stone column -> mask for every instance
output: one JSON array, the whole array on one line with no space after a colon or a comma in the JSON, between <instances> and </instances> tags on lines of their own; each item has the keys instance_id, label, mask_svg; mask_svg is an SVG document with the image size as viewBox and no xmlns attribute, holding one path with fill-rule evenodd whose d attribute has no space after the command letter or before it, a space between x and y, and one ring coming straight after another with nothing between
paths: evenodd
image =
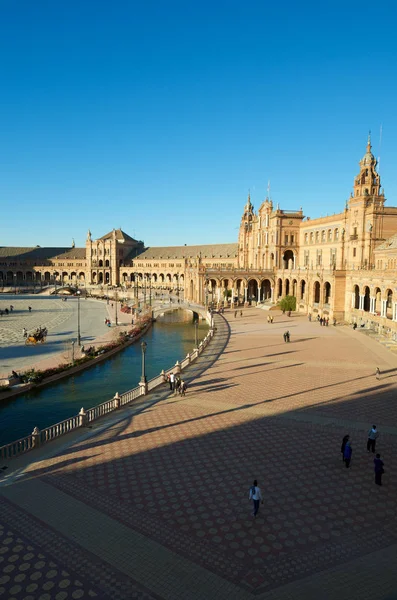
<instances>
[{"instance_id":1,"label":"stone column","mask_svg":"<svg viewBox=\"0 0 397 600\"><path fill-rule=\"evenodd\" d=\"M248 289L247 285L244 289L244 299L246 303L247 301Z\"/></svg>"},{"instance_id":2,"label":"stone column","mask_svg":"<svg viewBox=\"0 0 397 600\"><path fill-rule=\"evenodd\" d=\"M271 287L271 302L274 302L274 287Z\"/></svg>"},{"instance_id":3,"label":"stone column","mask_svg":"<svg viewBox=\"0 0 397 600\"><path fill-rule=\"evenodd\" d=\"M258 291L257 295L258 297L258 301L257 299L258 303L259 303L261 299L260 296L261 296L260 291L260 287L258 284Z\"/></svg>"},{"instance_id":4,"label":"stone column","mask_svg":"<svg viewBox=\"0 0 397 600\"><path fill-rule=\"evenodd\" d=\"M354 308L355 306L355 294L353 291L351 294L351 308Z\"/></svg>"},{"instance_id":5,"label":"stone column","mask_svg":"<svg viewBox=\"0 0 397 600\"><path fill-rule=\"evenodd\" d=\"M396 321L397 321L397 302L393 302L393 319L391 320Z\"/></svg>"},{"instance_id":6,"label":"stone column","mask_svg":"<svg viewBox=\"0 0 397 600\"><path fill-rule=\"evenodd\" d=\"M370 312L373 313L375 312L375 306L376 298L374 297L370 297Z\"/></svg>"},{"instance_id":7,"label":"stone column","mask_svg":"<svg viewBox=\"0 0 397 600\"><path fill-rule=\"evenodd\" d=\"M361 295L360 293L359 300L359 309L362 310L363 310L364 306L364 295Z\"/></svg>"},{"instance_id":8,"label":"stone column","mask_svg":"<svg viewBox=\"0 0 397 600\"><path fill-rule=\"evenodd\" d=\"M381 317L386 317L387 305L387 300L381 300Z\"/></svg>"}]
</instances>

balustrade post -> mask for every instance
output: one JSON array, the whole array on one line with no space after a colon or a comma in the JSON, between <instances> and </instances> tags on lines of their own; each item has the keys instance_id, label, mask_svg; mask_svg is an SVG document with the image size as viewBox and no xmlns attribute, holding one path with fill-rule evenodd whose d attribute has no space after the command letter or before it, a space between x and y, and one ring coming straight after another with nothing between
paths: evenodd
<instances>
[{"instance_id":1,"label":"balustrade post","mask_svg":"<svg viewBox=\"0 0 397 600\"><path fill-rule=\"evenodd\" d=\"M117 391L113 399L114 401L114 407L117 411L118 407L119 409L121 404L121 399L119 394Z\"/></svg>"},{"instance_id":2,"label":"balustrade post","mask_svg":"<svg viewBox=\"0 0 397 600\"><path fill-rule=\"evenodd\" d=\"M181 372L181 367L179 361L176 361L175 366L175 372L176 374L180 374Z\"/></svg>"},{"instance_id":3,"label":"balustrade post","mask_svg":"<svg viewBox=\"0 0 397 600\"><path fill-rule=\"evenodd\" d=\"M191 356L189 352L186 356L187 361L188 359L188 364L190 364L191 360Z\"/></svg>"},{"instance_id":4,"label":"balustrade post","mask_svg":"<svg viewBox=\"0 0 397 600\"><path fill-rule=\"evenodd\" d=\"M87 414L84 408L83 407L80 409L79 416L79 427L86 427L87 425Z\"/></svg>"},{"instance_id":5,"label":"balustrade post","mask_svg":"<svg viewBox=\"0 0 397 600\"><path fill-rule=\"evenodd\" d=\"M32 448L36 448L40 447L41 443L41 437L39 428L36 426L33 431L31 435L32 435Z\"/></svg>"},{"instance_id":6,"label":"balustrade post","mask_svg":"<svg viewBox=\"0 0 397 600\"><path fill-rule=\"evenodd\" d=\"M162 378L162 382L165 383L167 382L167 379L164 369L163 369L160 374Z\"/></svg>"}]
</instances>

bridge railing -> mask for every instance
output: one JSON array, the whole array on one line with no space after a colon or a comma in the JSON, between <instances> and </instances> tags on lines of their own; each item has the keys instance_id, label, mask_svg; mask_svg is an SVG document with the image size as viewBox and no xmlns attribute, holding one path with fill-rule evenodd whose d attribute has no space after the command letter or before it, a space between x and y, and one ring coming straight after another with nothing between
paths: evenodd
<instances>
[{"instance_id":1,"label":"bridge railing","mask_svg":"<svg viewBox=\"0 0 397 600\"><path fill-rule=\"evenodd\" d=\"M102 417L120 408L129 404L142 396L166 383L167 377L171 372L178 373L182 371L198 358L198 357L210 342L214 334L214 330L212 327L203 340L199 343L199 348L195 349L179 362L178 360L175 365L150 380L146 385L142 384L120 395L117 392L114 397L98 405L86 410L83 407L78 414L41 430L36 427L30 435L0 447L0 458L3 460L14 458L79 428L85 427ZM209 312L207 316L210 323L212 323L212 316Z\"/></svg>"}]
</instances>

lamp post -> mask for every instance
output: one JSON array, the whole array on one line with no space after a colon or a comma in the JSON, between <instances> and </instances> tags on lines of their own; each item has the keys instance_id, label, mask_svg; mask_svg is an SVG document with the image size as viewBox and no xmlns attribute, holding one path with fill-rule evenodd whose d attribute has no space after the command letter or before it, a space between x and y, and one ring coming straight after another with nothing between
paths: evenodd
<instances>
[{"instance_id":1,"label":"lamp post","mask_svg":"<svg viewBox=\"0 0 397 600\"><path fill-rule=\"evenodd\" d=\"M17 293L17 275L18 274L14 273L14 282L15 292L15 296Z\"/></svg>"},{"instance_id":2,"label":"lamp post","mask_svg":"<svg viewBox=\"0 0 397 600\"><path fill-rule=\"evenodd\" d=\"M75 342L73 339L71 343L72 345L72 366L74 366L74 350Z\"/></svg>"},{"instance_id":3,"label":"lamp post","mask_svg":"<svg viewBox=\"0 0 397 600\"><path fill-rule=\"evenodd\" d=\"M195 321L194 325L195 327L195 347L197 350L198 346L198 317Z\"/></svg>"},{"instance_id":4,"label":"lamp post","mask_svg":"<svg viewBox=\"0 0 397 600\"><path fill-rule=\"evenodd\" d=\"M141 344L142 360L142 370L141 379L140 383L146 386L147 382L145 367L145 355L147 347L147 343L143 340Z\"/></svg>"},{"instance_id":5,"label":"lamp post","mask_svg":"<svg viewBox=\"0 0 397 600\"><path fill-rule=\"evenodd\" d=\"M80 295L81 293L79 289L76 293L77 297L77 323L78 327L77 338L77 343L80 348L81 342L80 321Z\"/></svg>"}]
</instances>

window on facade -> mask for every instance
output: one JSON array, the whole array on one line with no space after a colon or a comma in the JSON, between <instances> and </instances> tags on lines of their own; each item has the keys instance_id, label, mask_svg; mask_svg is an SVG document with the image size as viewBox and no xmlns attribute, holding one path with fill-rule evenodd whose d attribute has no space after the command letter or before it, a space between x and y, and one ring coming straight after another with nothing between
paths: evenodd
<instances>
[{"instance_id":1,"label":"window on facade","mask_svg":"<svg viewBox=\"0 0 397 600\"><path fill-rule=\"evenodd\" d=\"M319 241L319 232L317 231L315 235L316 243L320 242Z\"/></svg>"},{"instance_id":2,"label":"window on facade","mask_svg":"<svg viewBox=\"0 0 397 600\"><path fill-rule=\"evenodd\" d=\"M285 238L285 245L288 245L289 241L289 237L286 233Z\"/></svg>"},{"instance_id":3,"label":"window on facade","mask_svg":"<svg viewBox=\"0 0 397 600\"><path fill-rule=\"evenodd\" d=\"M332 241L332 231L330 228L328 231L328 240L331 241Z\"/></svg>"},{"instance_id":4,"label":"window on facade","mask_svg":"<svg viewBox=\"0 0 397 600\"><path fill-rule=\"evenodd\" d=\"M353 234L356 238L357 234L357 227L354 227L353 230Z\"/></svg>"},{"instance_id":5,"label":"window on facade","mask_svg":"<svg viewBox=\"0 0 397 600\"><path fill-rule=\"evenodd\" d=\"M314 235L312 231L310 234L310 243L313 243L314 239Z\"/></svg>"},{"instance_id":6,"label":"window on facade","mask_svg":"<svg viewBox=\"0 0 397 600\"><path fill-rule=\"evenodd\" d=\"M339 230L337 229L335 229L334 234L334 239L337 240L339 239Z\"/></svg>"},{"instance_id":7,"label":"window on facade","mask_svg":"<svg viewBox=\"0 0 397 600\"><path fill-rule=\"evenodd\" d=\"M317 266L321 266L322 264L322 251L317 251Z\"/></svg>"},{"instance_id":8,"label":"window on facade","mask_svg":"<svg viewBox=\"0 0 397 600\"><path fill-rule=\"evenodd\" d=\"M356 257L356 248L353 248L353 257Z\"/></svg>"},{"instance_id":9,"label":"window on facade","mask_svg":"<svg viewBox=\"0 0 397 600\"><path fill-rule=\"evenodd\" d=\"M305 244L309 243L308 242L308 233L305 233L304 240Z\"/></svg>"},{"instance_id":10,"label":"window on facade","mask_svg":"<svg viewBox=\"0 0 397 600\"><path fill-rule=\"evenodd\" d=\"M291 244L295 243L294 242L294 235L291 235Z\"/></svg>"},{"instance_id":11,"label":"window on facade","mask_svg":"<svg viewBox=\"0 0 397 600\"><path fill-rule=\"evenodd\" d=\"M326 233L324 229L321 234L322 243L323 242L327 241L326 240Z\"/></svg>"}]
</instances>

